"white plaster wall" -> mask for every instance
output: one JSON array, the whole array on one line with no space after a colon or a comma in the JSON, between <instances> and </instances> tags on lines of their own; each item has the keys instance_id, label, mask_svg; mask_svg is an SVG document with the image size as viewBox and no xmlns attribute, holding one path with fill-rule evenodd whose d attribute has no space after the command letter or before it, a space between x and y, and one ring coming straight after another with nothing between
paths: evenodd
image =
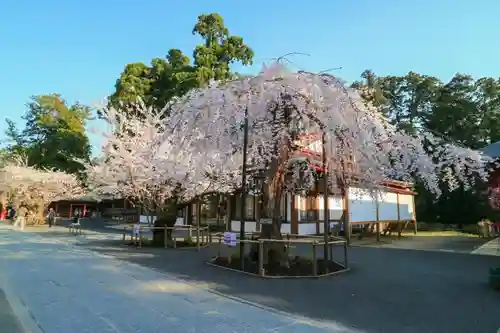
<instances>
[{"instance_id":1,"label":"white plaster wall","mask_svg":"<svg viewBox=\"0 0 500 333\"><path fill-rule=\"evenodd\" d=\"M341 218L342 217L343 209L343 198L339 196L329 196L328 203L328 208L330 212L329 216L330 220L337 220ZM320 221L324 220L324 196L320 195L318 195L316 199L318 203L319 215L319 219Z\"/></svg>"},{"instance_id":2,"label":"white plaster wall","mask_svg":"<svg viewBox=\"0 0 500 333\"><path fill-rule=\"evenodd\" d=\"M300 224L299 225L299 235L312 235L316 234L316 224L314 223L302 223ZM319 232L321 235L324 231L324 226L323 222L320 222L319 227ZM330 228L336 226L339 222L330 221Z\"/></svg>"},{"instance_id":3,"label":"white plaster wall","mask_svg":"<svg viewBox=\"0 0 500 333\"><path fill-rule=\"evenodd\" d=\"M413 220L414 218L414 213L413 196L411 195L404 195L400 194L399 196L400 212L400 219L403 220Z\"/></svg>"},{"instance_id":4,"label":"white plaster wall","mask_svg":"<svg viewBox=\"0 0 500 333\"><path fill-rule=\"evenodd\" d=\"M245 224L245 232L257 232L257 223L254 221L246 221ZM231 231L234 232L239 232L240 230L240 221L231 220ZM291 233L291 225L288 223L282 223L281 228L281 232L284 233ZM261 220L261 224L267 222L266 220L262 221Z\"/></svg>"},{"instance_id":5,"label":"white plaster wall","mask_svg":"<svg viewBox=\"0 0 500 333\"><path fill-rule=\"evenodd\" d=\"M381 194L379 200L379 220L386 221L398 221L398 194L386 192Z\"/></svg>"},{"instance_id":6,"label":"white plaster wall","mask_svg":"<svg viewBox=\"0 0 500 333\"><path fill-rule=\"evenodd\" d=\"M350 222L376 221L376 199L371 196L368 191L363 189L353 187L348 189L349 207L349 214Z\"/></svg>"}]
</instances>

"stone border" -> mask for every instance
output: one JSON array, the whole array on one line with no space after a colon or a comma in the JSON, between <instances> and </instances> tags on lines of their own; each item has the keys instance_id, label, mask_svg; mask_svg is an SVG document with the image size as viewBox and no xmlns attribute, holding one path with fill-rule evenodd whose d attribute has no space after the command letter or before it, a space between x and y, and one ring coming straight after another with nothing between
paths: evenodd
<instances>
[{"instance_id":1,"label":"stone border","mask_svg":"<svg viewBox=\"0 0 500 333\"><path fill-rule=\"evenodd\" d=\"M345 267L337 262L336 263L344 268L340 270L333 272L324 274L320 274L315 276L270 276L266 275L262 276L258 274L248 272L236 269L215 264L214 261L220 257L216 256L204 263L208 264L207 265L221 269L247 275L249 276L256 277L264 279L316 279L325 277L338 275L342 273L348 272L352 269Z\"/></svg>"},{"instance_id":2,"label":"stone border","mask_svg":"<svg viewBox=\"0 0 500 333\"><path fill-rule=\"evenodd\" d=\"M143 246L137 248L141 249L145 249L143 248L150 249L161 249L169 251L170 250L198 250L198 248L195 244L195 246L187 246L175 247L167 246L169 247L161 246L157 246L141 245ZM212 244L206 244L204 245L200 245L199 250L208 248ZM128 247L133 246L133 243L121 243L120 246Z\"/></svg>"}]
</instances>

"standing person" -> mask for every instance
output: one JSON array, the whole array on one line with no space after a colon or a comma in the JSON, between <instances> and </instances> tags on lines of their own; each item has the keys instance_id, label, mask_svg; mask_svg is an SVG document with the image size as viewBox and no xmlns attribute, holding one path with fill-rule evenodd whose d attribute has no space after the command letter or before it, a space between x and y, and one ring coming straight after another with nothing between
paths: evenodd
<instances>
[{"instance_id":1,"label":"standing person","mask_svg":"<svg viewBox=\"0 0 500 333\"><path fill-rule=\"evenodd\" d=\"M50 229L55 223L56 214L53 208L50 208L48 214L47 213L47 218L49 226Z\"/></svg>"},{"instance_id":2,"label":"standing person","mask_svg":"<svg viewBox=\"0 0 500 333\"><path fill-rule=\"evenodd\" d=\"M78 210L77 211L76 209L75 214L73 218L73 224L79 224L80 222L80 214Z\"/></svg>"},{"instance_id":3,"label":"standing person","mask_svg":"<svg viewBox=\"0 0 500 333\"><path fill-rule=\"evenodd\" d=\"M14 225L15 227L19 227L21 231L24 230L25 225L26 221L26 217L28 213L28 209L22 202L19 208L16 213L16 220Z\"/></svg>"},{"instance_id":4,"label":"standing person","mask_svg":"<svg viewBox=\"0 0 500 333\"><path fill-rule=\"evenodd\" d=\"M9 211L9 220L10 218L13 222L16 214L16 212L15 210L12 206Z\"/></svg>"},{"instance_id":5,"label":"standing person","mask_svg":"<svg viewBox=\"0 0 500 333\"><path fill-rule=\"evenodd\" d=\"M132 232L133 244L137 247L138 247L142 244L140 244L140 240L141 234L140 236L141 230L141 225L140 221L136 221L138 222L134 225Z\"/></svg>"}]
</instances>

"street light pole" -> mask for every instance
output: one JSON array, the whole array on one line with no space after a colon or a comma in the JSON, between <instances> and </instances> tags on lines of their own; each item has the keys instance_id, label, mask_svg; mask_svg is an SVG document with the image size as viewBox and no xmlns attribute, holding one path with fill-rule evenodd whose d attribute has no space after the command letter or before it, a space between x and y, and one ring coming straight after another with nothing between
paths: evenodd
<instances>
[{"instance_id":1,"label":"street light pole","mask_svg":"<svg viewBox=\"0 0 500 333\"><path fill-rule=\"evenodd\" d=\"M329 198L328 174L327 172L326 145L326 135L323 129L322 138L322 166L323 170L324 192L324 257L325 273L326 273L328 254L329 229Z\"/></svg>"},{"instance_id":2,"label":"street light pole","mask_svg":"<svg viewBox=\"0 0 500 333\"><path fill-rule=\"evenodd\" d=\"M245 229L246 195L246 171L247 167L246 162L247 156L248 134L248 109L246 106L244 116L244 132L243 151L242 174L242 186L241 199L240 226L240 237L239 248L240 262L241 270L244 270L244 264L245 246L244 242L245 236Z\"/></svg>"}]
</instances>

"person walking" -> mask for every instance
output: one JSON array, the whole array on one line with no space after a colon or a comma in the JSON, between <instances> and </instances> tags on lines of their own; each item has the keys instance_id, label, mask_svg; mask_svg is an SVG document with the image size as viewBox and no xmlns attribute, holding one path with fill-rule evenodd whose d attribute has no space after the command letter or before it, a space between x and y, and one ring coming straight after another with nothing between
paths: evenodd
<instances>
[{"instance_id":1,"label":"person walking","mask_svg":"<svg viewBox=\"0 0 500 333\"><path fill-rule=\"evenodd\" d=\"M22 203L21 204L19 208L16 212L16 220L14 225L15 227L19 227L21 231L23 231L25 226L26 221L26 217L28 213L28 210L26 206Z\"/></svg>"},{"instance_id":2,"label":"person walking","mask_svg":"<svg viewBox=\"0 0 500 333\"><path fill-rule=\"evenodd\" d=\"M50 208L48 213L47 216L48 223L50 228L53 226L51 225L55 225L56 214L53 208Z\"/></svg>"}]
</instances>

